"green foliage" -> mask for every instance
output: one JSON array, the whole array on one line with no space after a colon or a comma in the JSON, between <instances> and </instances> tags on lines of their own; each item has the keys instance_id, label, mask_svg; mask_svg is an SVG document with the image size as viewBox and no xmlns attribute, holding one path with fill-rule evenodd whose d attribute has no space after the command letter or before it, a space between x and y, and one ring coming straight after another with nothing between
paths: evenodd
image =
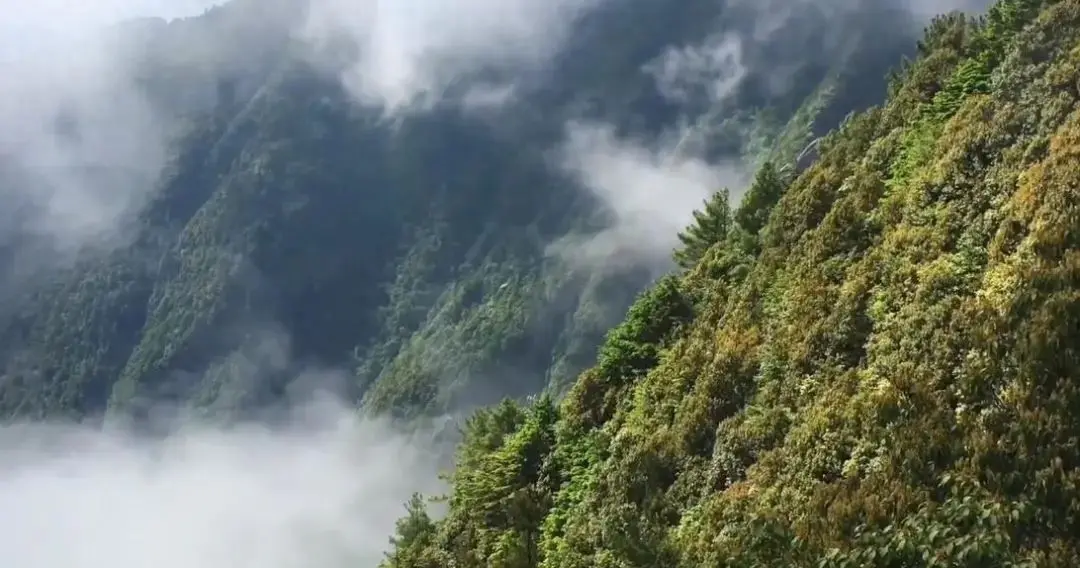
<instances>
[{"instance_id":1,"label":"green foliage","mask_svg":"<svg viewBox=\"0 0 1080 568\"><path fill-rule=\"evenodd\" d=\"M737 209L733 213L730 206L728 189L724 189L705 202L705 210L693 211L694 222L678 235L683 246L675 251L674 258L678 265L686 269L696 266L711 248L722 243L717 254L728 259L723 265L739 261L731 256L751 257L758 252L758 234L765 225L772 210L788 187L789 179L768 159L760 167ZM728 266L724 270L730 270L735 267Z\"/></svg>"},{"instance_id":2,"label":"green foliage","mask_svg":"<svg viewBox=\"0 0 1080 568\"><path fill-rule=\"evenodd\" d=\"M440 559L432 550L436 533L436 525L427 513L425 504L420 494L414 494L406 506L406 515L396 522L395 536L391 540L392 552L388 554L384 564L388 568L436 568L440 566Z\"/></svg>"},{"instance_id":3,"label":"green foliage","mask_svg":"<svg viewBox=\"0 0 1080 568\"><path fill-rule=\"evenodd\" d=\"M624 322L612 330L600 351L597 364L599 371L611 381L622 381L645 372L656 364L659 351L664 341L677 331L678 326L692 318L692 308L681 293L676 278L666 277L641 296L630 309Z\"/></svg>"},{"instance_id":4,"label":"green foliage","mask_svg":"<svg viewBox=\"0 0 1080 568\"><path fill-rule=\"evenodd\" d=\"M552 454L555 446L558 412L551 398L543 395L526 409L508 400L490 410L483 410L470 420L451 480L456 491L449 498L450 514L436 525L432 524L419 497L414 497L407 506L408 515L398 524L395 548L388 556L384 566L398 568L434 566L444 566L450 563L479 563L506 567L535 565L538 559L541 524L550 506L550 497L561 482L553 465Z\"/></svg>"},{"instance_id":5,"label":"green foliage","mask_svg":"<svg viewBox=\"0 0 1080 568\"><path fill-rule=\"evenodd\" d=\"M752 235L757 235L765 225L772 209L786 190L787 182L772 162L767 161L759 168L752 183L747 191L734 215L735 220L743 230Z\"/></svg>"},{"instance_id":6,"label":"green foliage","mask_svg":"<svg viewBox=\"0 0 1080 568\"><path fill-rule=\"evenodd\" d=\"M1002 0L981 21L952 16L934 21L917 57L896 78L887 104L853 117L821 141L819 160L790 181L765 168L757 174L760 192L733 215L735 227L701 212L683 241L708 243L685 253L688 271L660 281L610 334L594 367L581 374L560 408L552 429L520 426L474 465L459 465L461 480L488 474L487 494L473 481L455 483L452 495L468 496L469 506L454 506L437 530L446 535L499 533L501 540L435 542L430 552L452 554L457 567L490 565L562 567L698 566L801 567L1075 566L1080 560L1080 446L1080 406L1077 293L1080 282L1080 208L1074 194L1080 183L1080 7L1076 3ZM533 487L528 505L508 500L515 485L494 474L511 440L514 448L542 448L545 477L559 482Z\"/></svg>"},{"instance_id":7,"label":"green foliage","mask_svg":"<svg viewBox=\"0 0 1080 568\"><path fill-rule=\"evenodd\" d=\"M729 193L727 189L723 189L704 202L704 209L693 211L694 222L684 231L679 233L678 237L683 246L674 252L674 258L678 264L684 268L692 267L704 254L711 246L726 239L728 232L731 227L732 216L729 200Z\"/></svg>"}]
</instances>

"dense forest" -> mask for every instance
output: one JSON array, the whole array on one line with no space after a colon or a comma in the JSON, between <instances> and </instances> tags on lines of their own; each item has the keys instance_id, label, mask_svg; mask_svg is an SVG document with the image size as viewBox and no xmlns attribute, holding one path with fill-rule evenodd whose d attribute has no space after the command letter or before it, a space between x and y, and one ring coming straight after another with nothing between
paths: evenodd
<instances>
[{"instance_id":1,"label":"dense forest","mask_svg":"<svg viewBox=\"0 0 1080 568\"><path fill-rule=\"evenodd\" d=\"M821 141L818 160L794 178L762 166L743 205L731 209L723 201L703 211L684 234L683 272L664 278L637 299L624 321L608 334L595 364L581 374L563 401L543 396L524 406L509 402L474 415L460 449L445 518L433 522L418 496L401 522L387 566L600 566L1075 566L1080 559L1077 352L1077 156L1080 4L1071 1L999 0L984 17L940 16L929 26L914 58L891 74L887 102L850 117Z\"/></svg>"},{"instance_id":2,"label":"dense forest","mask_svg":"<svg viewBox=\"0 0 1080 568\"><path fill-rule=\"evenodd\" d=\"M438 84L438 94L394 108L344 79L365 51L345 36L318 46L296 29L318 2L233 0L196 17L131 21L109 30L109 48L129 55L122 73L144 106L124 106L154 117L166 140L160 169L145 160L75 161L45 170L0 135L0 418L149 421L159 410L181 408L224 422L262 415L326 388L364 412L412 428L448 414L463 417L445 495L416 495L403 509L384 564L387 568L502 567L1076 566L1080 557L1080 430L1076 226L1080 176L1080 3L1072 0L997 0L982 12L923 15L947 7L904 1L603 0L569 20L564 40L542 62L494 58ZM72 178L87 188L138 196L110 218L108 234L39 223ZM50 119L49 143L101 159L101 127L67 101ZM451 56L431 64L456 70Z\"/></svg>"}]
</instances>

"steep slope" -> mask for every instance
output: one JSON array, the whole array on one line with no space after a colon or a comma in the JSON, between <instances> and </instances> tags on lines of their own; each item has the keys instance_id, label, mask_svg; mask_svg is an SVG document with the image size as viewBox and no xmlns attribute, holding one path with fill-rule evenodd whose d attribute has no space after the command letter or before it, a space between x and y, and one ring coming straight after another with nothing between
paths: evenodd
<instances>
[{"instance_id":1,"label":"steep slope","mask_svg":"<svg viewBox=\"0 0 1080 568\"><path fill-rule=\"evenodd\" d=\"M1077 332L1077 150L1080 133L1080 3L1064 0L999 0L984 19L942 16L929 27L916 59L893 77L888 103L852 117L820 143L820 159L790 182L772 168L761 169L747 204L733 212L715 202L686 233L691 269L646 291L608 337L594 367L582 373L561 405L545 396L524 407L509 403L475 415L459 450L447 517L433 522L419 497L409 504L387 566L530 566L1075 566L1080 559L1080 445Z\"/></svg>"},{"instance_id":2,"label":"steep slope","mask_svg":"<svg viewBox=\"0 0 1080 568\"><path fill-rule=\"evenodd\" d=\"M582 21L553 64L520 77L519 99L492 115L477 115L450 99L395 123L382 120L382 111L352 100L332 73L311 64L307 49L290 34L300 3L233 2L200 17L172 22L139 21L122 28L121 48L143 54L133 74L169 118L174 137L169 159L146 204L133 214L123 246L83 251L73 262L32 274L7 290L0 328L0 415L89 417L104 412L140 415L161 404L197 407L219 416L264 409L312 387L329 387L375 411L412 417L534 393L548 385L560 391L591 359L604 333L658 270L650 261L610 268L569 267L549 249L560 237L602 229L611 219L605 203L550 163L568 122L592 119L639 137L656 137L680 116L703 117L695 128L711 157L789 155L849 111L877 99L880 71L903 51L905 33L880 16L892 8L867 5L836 15L805 5L761 40L751 3L689 2L676 9L655 0L611 1ZM641 71L672 47L692 45L725 35L741 37L746 78L730 94L680 101L664 95L651 74ZM851 22L842 36L819 34L839 21ZM4 246L33 251L14 236ZM23 183L8 175L4 192ZM315 373L305 371L344 368L358 371Z\"/></svg>"}]
</instances>

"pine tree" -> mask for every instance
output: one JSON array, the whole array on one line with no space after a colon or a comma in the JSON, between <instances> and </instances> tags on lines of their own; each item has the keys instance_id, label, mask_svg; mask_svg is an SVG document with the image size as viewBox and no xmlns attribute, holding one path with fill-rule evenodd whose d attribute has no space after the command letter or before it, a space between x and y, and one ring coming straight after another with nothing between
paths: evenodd
<instances>
[{"instance_id":1,"label":"pine tree","mask_svg":"<svg viewBox=\"0 0 1080 568\"><path fill-rule=\"evenodd\" d=\"M694 265L712 245L725 239L730 228L732 216L729 201L729 193L726 188L717 192L708 200L704 202L704 210L697 210L693 212L694 222L677 236L684 246L674 252L674 260L683 268L688 268Z\"/></svg>"},{"instance_id":2,"label":"pine tree","mask_svg":"<svg viewBox=\"0 0 1080 568\"><path fill-rule=\"evenodd\" d=\"M432 547L436 533L436 525L427 512L423 498L418 494L414 494L406 504L406 515L396 522L396 535L391 538L392 551L388 553L381 566L385 568L435 568L441 564L433 555L434 550Z\"/></svg>"},{"instance_id":3,"label":"pine tree","mask_svg":"<svg viewBox=\"0 0 1080 568\"><path fill-rule=\"evenodd\" d=\"M751 235L756 235L766 223L773 207L780 199L787 187L786 179L771 161L766 161L756 173L754 180L734 215L736 221L741 228Z\"/></svg>"}]
</instances>

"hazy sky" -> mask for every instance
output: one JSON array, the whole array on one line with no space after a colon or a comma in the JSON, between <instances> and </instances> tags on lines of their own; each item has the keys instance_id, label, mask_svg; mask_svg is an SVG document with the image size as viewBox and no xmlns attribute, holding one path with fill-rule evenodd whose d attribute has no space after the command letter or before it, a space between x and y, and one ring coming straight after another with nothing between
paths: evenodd
<instances>
[{"instance_id":1,"label":"hazy sky","mask_svg":"<svg viewBox=\"0 0 1080 568\"><path fill-rule=\"evenodd\" d=\"M35 0L28 2L17 0L0 0L0 9L4 15L0 19L0 61L16 59L25 54L27 49L54 41L58 35L67 39L92 34L96 29L128 19L153 16L171 18L195 15L214 5L223 3L219 0L97 0L93 1L63 0Z\"/></svg>"},{"instance_id":2,"label":"hazy sky","mask_svg":"<svg viewBox=\"0 0 1080 568\"><path fill-rule=\"evenodd\" d=\"M77 23L81 26L88 26L114 23L125 18L154 16L158 17L171 18L195 15L214 5L222 3L218 0L96 0L92 2L81 2L74 0L35 0L31 2L24 2L20 0L0 0L0 6L3 10L3 17L0 21L0 28L9 31L25 26L52 28Z\"/></svg>"}]
</instances>

